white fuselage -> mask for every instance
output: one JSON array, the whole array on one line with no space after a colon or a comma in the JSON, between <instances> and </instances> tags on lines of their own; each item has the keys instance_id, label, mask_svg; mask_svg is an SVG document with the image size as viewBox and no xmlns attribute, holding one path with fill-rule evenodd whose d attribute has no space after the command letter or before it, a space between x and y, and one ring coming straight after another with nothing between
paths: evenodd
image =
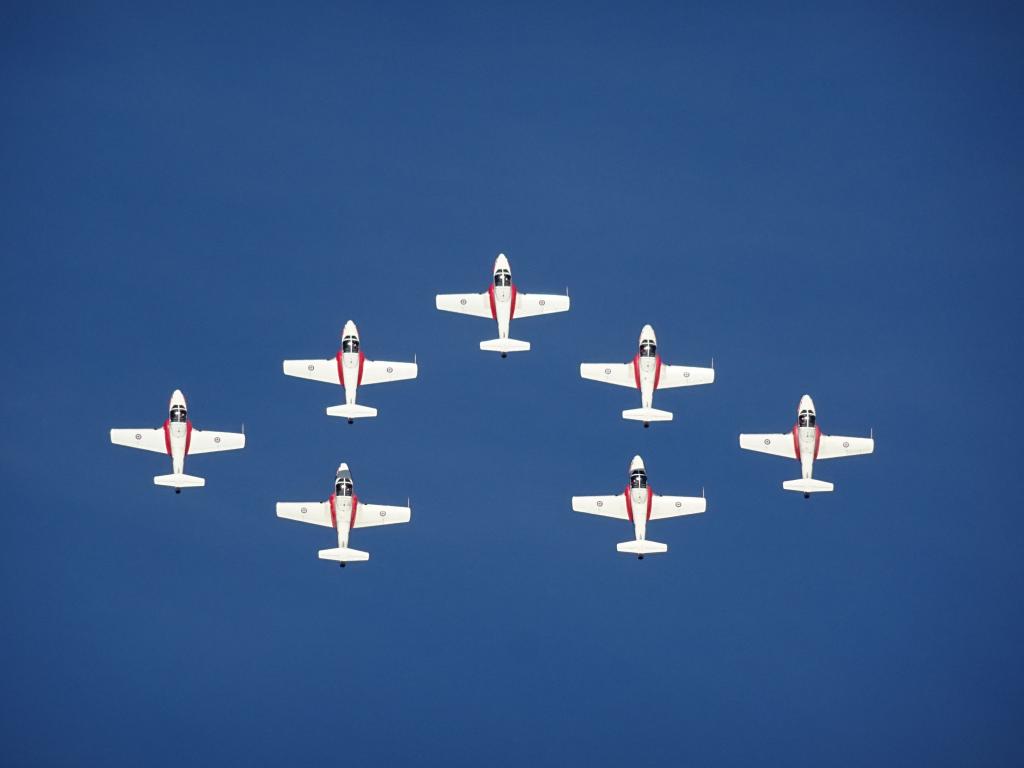
<instances>
[{"instance_id":1,"label":"white fuselage","mask_svg":"<svg viewBox=\"0 0 1024 768\"><path fill-rule=\"evenodd\" d=\"M645 540L646 527L649 505L649 496L650 492L649 488L630 488L626 492L633 521L636 540Z\"/></svg>"},{"instance_id":2,"label":"white fuselage","mask_svg":"<svg viewBox=\"0 0 1024 768\"><path fill-rule=\"evenodd\" d=\"M341 352L341 362L346 402L346 404L354 404L356 401L356 394L360 378L360 372L361 352Z\"/></svg>"},{"instance_id":3,"label":"white fuselage","mask_svg":"<svg viewBox=\"0 0 1024 768\"><path fill-rule=\"evenodd\" d=\"M817 451L818 439L818 427L803 427L797 426L794 427L798 449L798 454L801 465L803 479L812 479L813 466Z\"/></svg>"},{"instance_id":4,"label":"white fuselage","mask_svg":"<svg viewBox=\"0 0 1024 768\"><path fill-rule=\"evenodd\" d=\"M333 521L337 531L339 547L347 549L353 514L353 507L358 503L355 496L346 496L332 495L331 500Z\"/></svg>"},{"instance_id":5,"label":"white fuselage","mask_svg":"<svg viewBox=\"0 0 1024 768\"><path fill-rule=\"evenodd\" d=\"M498 328L499 338L505 339L509 337L510 322L512 318L513 306L513 298L515 290L514 286L502 286L492 285L493 309Z\"/></svg>"},{"instance_id":6,"label":"white fuselage","mask_svg":"<svg viewBox=\"0 0 1024 768\"><path fill-rule=\"evenodd\" d=\"M651 408L653 401L653 393L655 389L656 377L658 372L659 360L655 357L645 357L638 354L635 359L634 364L638 377L643 408Z\"/></svg>"}]
</instances>

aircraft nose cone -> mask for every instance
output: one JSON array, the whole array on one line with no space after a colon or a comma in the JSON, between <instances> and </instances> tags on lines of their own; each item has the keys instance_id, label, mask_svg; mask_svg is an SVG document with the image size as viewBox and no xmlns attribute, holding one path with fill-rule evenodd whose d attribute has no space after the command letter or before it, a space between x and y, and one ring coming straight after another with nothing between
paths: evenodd
<instances>
[{"instance_id":1,"label":"aircraft nose cone","mask_svg":"<svg viewBox=\"0 0 1024 768\"><path fill-rule=\"evenodd\" d=\"M641 332L640 339L641 342L646 341L651 341L656 343L656 337L653 328L650 324L646 324L643 328Z\"/></svg>"},{"instance_id":2,"label":"aircraft nose cone","mask_svg":"<svg viewBox=\"0 0 1024 768\"><path fill-rule=\"evenodd\" d=\"M353 335L358 336L358 332L356 324L352 320L348 320L345 325L343 329L343 335Z\"/></svg>"},{"instance_id":3,"label":"aircraft nose cone","mask_svg":"<svg viewBox=\"0 0 1024 768\"><path fill-rule=\"evenodd\" d=\"M644 469L644 463L642 459L638 454L632 460L630 466L630 471L637 469Z\"/></svg>"},{"instance_id":4,"label":"aircraft nose cone","mask_svg":"<svg viewBox=\"0 0 1024 768\"><path fill-rule=\"evenodd\" d=\"M798 407L798 411L807 410L814 411L814 404L812 398L806 394L801 397L800 402Z\"/></svg>"},{"instance_id":5,"label":"aircraft nose cone","mask_svg":"<svg viewBox=\"0 0 1024 768\"><path fill-rule=\"evenodd\" d=\"M173 405L185 405L185 397L180 389L177 389L173 392L170 403L173 407Z\"/></svg>"},{"instance_id":6,"label":"aircraft nose cone","mask_svg":"<svg viewBox=\"0 0 1024 768\"><path fill-rule=\"evenodd\" d=\"M338 473L347 472L349 471L349 467L348 467L347 463L343 462L339 464L337 471Z\"/></svg>"},{"instance_id":7,"label":"aircraft nose cone","mask_svg":"<svg viewBox=\"0 0 1024 768\"><path fill-rule=\"evenodd\" d=\"M507 257L503 253L499 253L496 259L494 267L495 270L502 269L510 269L509 264Z\"/></svg>"}]
</instances>

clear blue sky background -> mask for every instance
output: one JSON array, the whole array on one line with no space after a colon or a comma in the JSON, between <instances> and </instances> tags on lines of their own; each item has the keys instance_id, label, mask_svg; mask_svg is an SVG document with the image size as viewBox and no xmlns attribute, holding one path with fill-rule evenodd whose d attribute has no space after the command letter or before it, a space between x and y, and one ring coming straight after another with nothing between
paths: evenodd
<instances>
[{"instance_id":1,"label":"clear blue sky background","mask_svg":"<svg viewBox=\"0 0 1024 768\"><path fill-rule=\"evenodd\" d=\"M131 4L6 3L0 25L0 246L4 365L0 539L0 763L27 764L676 765L1009 765L1024 762L1020 457L1023 20L1013 3L859 7L626 4L307 5L142 8ZM275 519L274 501L326 498L338 461L348 461L365 500L414 505L411 525L354 533L372 561L343 571L316 559L334 532ZM877 435L875 456L818 465L837 492L806 500L780 489L797 464L738 451L738 432L787 430L801 393L814 396L825 432ZM645 430L618 417L636 395L579 379L579 362L629 359L642 324L653 323L667 362L718 365L714 386L659 394L677 420ZM615 553L629 525L571 513L570 495L618 492L637 452L662 493L708 493L707 515L651 525L670 553L639 561ZM324 415L341 390L282 376L282 358L333 356L342 324L357 321L368 357L421 362L420 379L361 392L381 416L352 426ZM108 428L161 425L171 390L182 388L198 428L248 430L245 451L189 460L208 487L177 496L150 481L170 468L166 458L110 446ZM513 324L534 350L503 360L476 347L496 334L490 322L435 312L434 293L485 289L497 251L504 250L522 291L572 292L572 312Z\"/></svg>"}]
</instances>

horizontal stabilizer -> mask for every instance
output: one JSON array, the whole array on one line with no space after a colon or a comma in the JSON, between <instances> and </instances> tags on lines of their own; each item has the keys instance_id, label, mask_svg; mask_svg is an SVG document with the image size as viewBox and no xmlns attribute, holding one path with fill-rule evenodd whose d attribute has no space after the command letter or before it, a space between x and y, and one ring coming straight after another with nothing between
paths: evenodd
<instances>
[{"instance_id":1,"label":"horizontal stabilizer","mask_svg":"<svg viewBox=\"0 0 1024 768\"><path fill-rule=\"evenodd\" d=\"M324 549L319 551L319 558L342 563L368 561L370 556L368 552L347 548L333 548L331 549Z\"/></svg>"},{"instance_id":2,"label":"horizontal stabilizer","mask_svg":"<svg viewBox=\"0 0 1024 768\"><path fill-rule=\"evenodd\" d=\"M503 339L496 339L480 342L480 349L486 351L492 351L504 354L511 352L529 351L531 347L530 342L517 340L509 338Z\"/></svg>"},{"instance_id":3,"label":"horizontal stabilizer","mask_svg":"<svg viewBox=\"0 0 1024 768\"><path fill-rule=\"evenodd\" d=\"M154 484L167 487L179 488L196 487L202 487L206 484L204 478L182 474L168 474L170 475L154 476Z\"/></svg>"},{"instance_id":4,"label":"horizontal stabilizer","mask_svg":"<svg viewBox=\"0 0 1024 768\"><path fill-rule=\"evenodd\" d=\"M668 549L667 544L646 540L634 540L617 544L617 551L623 553L628 553L640 555L660 553L665 553Z\"/></svg>"},{"instance_id":5,"label":"horizontal stabilizer","mask_svg":"<svg viewBox=\"0 0 1024 768\"><path fill-rule=\"evenodd\" d=\"M373 417L377 416L377 409L355 404L346 404L329 407L326 410L326 414L330 416L335 416L349 419Z\"/></svg>"},{"instance_id":6,"label":"horizontal stabilizer","mask_svg":"<svg viewBox=\"0 0 1024 768\"><path fill-rule=\"evenodd\" d=\"M638 408L636 409L630 409L622 411L622 417L625 419L635 420L644 422L671 421L674 415L670 412L651 408Z\"/></svg>"},{"instance_id":7,"label":"horizontal stabilizer","mask_svg":"<svg viewBox=\"0 0 1024 768\"><path fill-rule=\"evenodd\" d=\"M815 492L830 492L834 490L833 484L831 483L813 479L800 479L796 480L786 481L782 484L784 489L803 493L807 494Z\"/></svg>"}]
</instances>

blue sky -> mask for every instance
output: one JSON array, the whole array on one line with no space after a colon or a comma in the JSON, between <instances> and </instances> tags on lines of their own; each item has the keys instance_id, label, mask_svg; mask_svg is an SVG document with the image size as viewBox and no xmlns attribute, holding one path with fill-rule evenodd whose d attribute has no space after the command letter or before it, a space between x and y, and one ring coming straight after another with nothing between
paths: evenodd
<instances>
[{"instance_id":1,"label":"blue sky","mask_svg":"<svg viewBox=\"0 0 1024 768\"><path fill-rule=\"evenodd\" d=\"M1015 475L1020 429L1022 16L1011 4L750 7L730 4L347 5L179 7L110 3L81 7L8 3L0 29L2 310L5 365L2 439L0 748L4 764L421 764L1008 765L1024 761L1020 501ZM276 519L274 501L326 498L339 461L348 461L364 500L413 504L412 524L353 534L372 561L342 571L315 558L334 533ZM825 432L877 435L876 454L816 468L837 490L808 501L780 489L797 464L738 451L738 432L787 430L801 393L812 394ZM247 430L246 450L187 462L208 487L176 496L151 484L168 460L108 444L110 426L159 426L172 389L183 389L198 428ZM434 293L485 289L495 253L505 251L521 291L572 293L571 313L513 323L534 350L503 360L477 350L492 324L434 311ZM350 426L322 414L341 391L281 375L282 358L332 356L345 320L357 321L369 358L420 361L420 379L360 392L381 416ZM709 496L707 515L652 524L650 535L671 549L641 562L615 553L629 525L571 513L570 496L619 491L632 455L643 454L656 491ZM579 362L627 360L648 321L668 362L717 365L714 386L661 393L654 402L677 419L645 430L618 415L639 402L629 391L579 380Z\"/></svg>"}]
</instances>

